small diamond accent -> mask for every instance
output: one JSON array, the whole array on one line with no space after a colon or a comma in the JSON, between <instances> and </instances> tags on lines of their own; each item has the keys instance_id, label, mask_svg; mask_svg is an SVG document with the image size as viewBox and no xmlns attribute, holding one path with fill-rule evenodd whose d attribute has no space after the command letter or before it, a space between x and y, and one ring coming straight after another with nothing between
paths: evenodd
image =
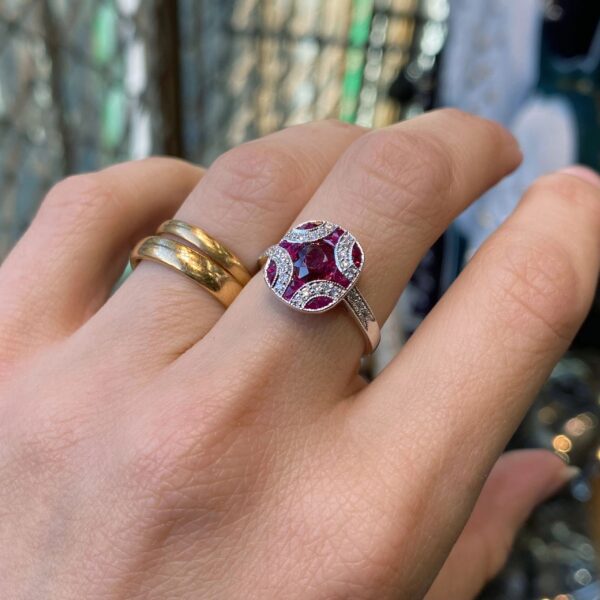
<instances>
[{"instance_id":1,"label":"small diamond accent","mask_svg":"<svg viewBox=\"0 0 600 600\"><path fill-rule=\"evenodd\" d=\"M376 320L374 315L371 309L360 293L355 287L349 291L345 297L345 301L349 304L353 310L354 314L364 328L367 329L370 322L375 322Z\"/></svg>"},{"instance_id":2,"label":"small diamond accent","mask_svg":"<svg viewBox=\"0 0 600 600\"><path fill-rule=\"evenodd\" d=\"M285 235L283 239L288 242L295 243L303 243L314 242L327 236L333 232L337 227L336 225L328 222L321 222L311 229L301 229L302 224L291 230Z\"/></svg>"},{"instance_id":3,"label":"small diamond accent","mask_svg":"<svg viewBox=\"0 0 600 600\"><path fill-rule=\"evenodd\" d=\"M355 263L353 259L353 251L357 241L352 234L346 231L340 238L335 249L335 257L336 263L341 272L350 280L354 280L358 275L362 267L363 259L363 254L361 249L360 254L360 262L358 266Z\"/></svg>"},{"instance_id":4,"label":"small diamond accent","mask_svg":"<svg viewBox=\"0 0 600 600\"><path fill-rule=\"evenodd\" d=\"M293 295L289 303L296 308L316 312L328 308L331 303L337 303L343 297L347 290L338 284L326 281L315 280L307 283ZM319 297L328 298L331 302L322 307L315 309L307 308L307 304Z\"/></svg>"},{"instance_id":5,"label":"small diamond accent","mask_svg":"<svg viewBox=\"0 0 600 600\"><path fill-rule=\"evenodd\" d=\"M270 259L274 261L277 267L276 277L271 287L277 294L281 296L289 284L292 276L293 266L291 259L287 251L278 246L272 246L267 250L266 254ZM266 264L265 269L265 274L266 272Z\"/></svg>"}]
</instances>

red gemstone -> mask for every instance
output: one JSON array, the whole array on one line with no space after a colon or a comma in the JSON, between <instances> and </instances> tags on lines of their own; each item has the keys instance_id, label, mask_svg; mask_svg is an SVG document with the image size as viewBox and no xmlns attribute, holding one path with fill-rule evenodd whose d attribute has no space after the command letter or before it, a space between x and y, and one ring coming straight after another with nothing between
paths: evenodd
<instances>
[{"instance_id":1,"label":"red gemstone","mask_svg":"<svg viewBox=\"0 0 600 600\"><path fill-rule=\"evenodd\" d=\"M320 296L313 299L306 303L305 308L309 310L316 310L324 308L332 303L332 299L324 296Z\"/></svg>"},{"instance_id":2,"label":"red gemstone","mask_svg":"<svg viewBox=\"0 0 600 600\"><path fill-rule=\"evenodd\" d=\"M330 269L330 260L328 256L321 245L316 243L306 245L299 250L294 264L297 269L298 277L303 278L307 277L311 273L317 276L320 275L326 276L328 271L328 266Z\"/></svg>"},{"instance_id":3,"label":"red gemstone","mask_svg":"<svg viewBox=\"0 0 600 600\"><path fill-rule=\"evenodd\" d=\"M341 228L337 228L335 231L330 234L329 238L330 238L332 242L336 243L344 232Z\"/></svg>"},{"instance_id":4,"label":"red gemstone","mask_svg":"<svg viewBox=\"0 0 600 600\"><path fill-rule=\"evenodd\" d=\"M320 222L306 222L296 227L296 229L304 230L308 230L313 229L317 227L322 223Z\"/></svg>"},{"instance_id":5,"label":"red gemstone","mask_svg":"<svg viewBox=\"0 0 600 600\"><path fill-rule=\"evenodd\" d=\"M325 237L312 242L292 242L284 239L278 245L290 255L292 263L292 274L289 283L281 297L288 302L305 284L314 281L329 281L334 282L346 289L352 286L353 281L349 280L337 266L335 258L335 248L346 231L340 227L336 227L332 232ZM326 296L318 296L308 301L304 308L311 310L316 310L325 308L336 301ZM362 252L356 243L352 249L351 257L354 264L359 270L362 266L363 258ZM272 286L277 276L277 270L273 260L267 267L266 274L268 282ZM323 222L315 221L301 224L295 229L310 230L323 224Z\"/></svg>"},{"instance_id":6,"label":"red gemstone","mask_svg":"<svg viewBox=\"0 0 600 600\"><path fill-rule=\"evenodd\" d=\"M277 268L276 264L273 260L269 260L269 265L268 263L266 274L267 272L267 278L269 285L273 285L276 276Z\"/></svg>"},{"instance_id":7,"label":"red gemstone","mask_svg":"<svg viewBox=\"0 0 600 600\"><path fill-rule=\"evenodd\" d=\"M362 265L363 259L363 254L359 246L355 243L352 250L352 258L355 265L358 269Z\"/></svg>"}]
</instances>

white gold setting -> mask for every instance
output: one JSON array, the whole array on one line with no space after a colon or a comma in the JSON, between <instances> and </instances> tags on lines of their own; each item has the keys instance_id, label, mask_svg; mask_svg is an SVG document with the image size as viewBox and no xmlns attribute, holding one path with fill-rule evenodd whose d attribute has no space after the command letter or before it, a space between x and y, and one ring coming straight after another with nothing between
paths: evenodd
<instances>
[{"instance_id":1,"label":"white gold setting","mask_svg":"<svg viewBox=\"0 0 600 600\"><path fill-rule=\"evenodd\" d=\"M362 255L364 256L364 253L361 248L356 239L350 232L346 231L339 240L335 248L335 258L338 269L351 281L355 280L359 275L365 260L361 262L360 268L355 265L352 254L355 244L359 246Z\"/></svg>"},{"instance_id":2,"label":"white gold setting","mask_svg":"<svg viewBox=\"0 0 600 600\"><path fill-rule=\"evenodd\" d=\"M293 243L307 243L316 241L329 235L338 227L335 224L327 222L321 222L313 221L318 224L316 227L309 229L299 229L299 227L307 223L303 223L291 230L284 236L283 240Z\"/></svg>"},{"instance_id":3,"label":"white gold setting","mask_svg":"<svg viewBox=\"0 0 600 600\"><path fill-rule=\"evenodd\" d=\"M293 271L293 264L289 253L279 246L271 246L266 252L266 256L275 263L277 269L275 279L272 286L273 291L279 296L281 297L287 288L291 280ZM265 277L266 275L266 266L265 268Z\"/></svg>"},{"instance_id":4,"label":"white gold setting","mask_svg":"<svg viewBox=\"0 0 600 600\"><path fill-rule=\"evenodd\" d=\"M288 232L278 244L270 247L264 254L265 262L263 272L265 281L274 294L283 302L293 309L307 313L324 313L342 302L352 315L364 336L366 352L371 353L379 342L380 330L372 310L356 286L357 281L364 265L364 251L354 236L338 225L325 221L314 221L299 224Z\"/></svg>"},{"instance_id":5,"label":"white gold setting","mask_svg":"<svg viewBox=\"0 0 600 600\"><path fill-rule=\"evenodd\" d=\"M339 302L347 294L348 290L340 285L333 282L322 280L314 280L302 286L292 297L290 301L290 305L297 309L310 312L323 312L329 310ZM329 298L332 302L324 307L312 309L305 307L308 303L318 297L324 297Z\"/></svg>"}]
</instances>

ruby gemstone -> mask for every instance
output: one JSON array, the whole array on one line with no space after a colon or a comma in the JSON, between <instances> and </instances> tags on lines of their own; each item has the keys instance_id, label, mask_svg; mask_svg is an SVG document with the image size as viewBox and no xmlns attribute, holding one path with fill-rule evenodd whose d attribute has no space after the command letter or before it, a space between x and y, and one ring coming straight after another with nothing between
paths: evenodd
<instances>
[{"instance_id":1,"label":"ruby gemstone","mask_svg":"<svg viewBox=\"0 0 600 600\"><path fill-rule=\"evenodd\" d=\"M324 308L332 303L332 299L325 296L320 296L313 299L306 303L305 308L309 310L318 310Z\"/></svg>"},{"instance_id":2,"label":"ruby gemstone","mask_svg":"<svg viewBox=\"0 0 600 600\"><path fill-rule=\"evenodd\" d=\"M293 272L291 281L282 297L287 300L291 299L297 290L310 281L317 280L333 281L345 288L350 287L351 283L337 267L335 260L335 247L344 230L337 227L331 234L314 242L304 243L294 243L283 240L279 245L289 253L293 263ZM317 297L308 303L307 308L312 309L321 308L331 303L331 299L324 297ZM353 260L358 267L362 261L362 254L359 248L355 246L358 251L356 255L353 248Z\"/></svg>"},{"instance_id":3,"label":"ruby gemstone","mask_svg":"<svg viewBox=\"0 0 600 600\"><path fill-rule=\"evenodd\" d=\"M272 286L275 280L277 269L277 267L275 261L269 259L269 263L267 267L267 279L270 286Z\"/></svg>"},{"instance_id":4,"label":"ruby gemstone","mask_svg":"<svg viewBox=\"0 0 600 600\"><path fill-rule=\"evenodd\" d=\"M352 251L352 258L354 263L357 268L360 268L362 264L363 260L363 254L358 244L354 244Z\"/></svg>"},{"instance_id":5,"label":"ruby gemstone","mask_svg":"<svg viewBox=\"0 0 600 600\"><path fill-rule=\"evenodd\" d=\"M296 227L298 228L296 229L304 230L308 230L313 229L321 225L321 222L306 222Z\"/></svg>"}]
</instances>

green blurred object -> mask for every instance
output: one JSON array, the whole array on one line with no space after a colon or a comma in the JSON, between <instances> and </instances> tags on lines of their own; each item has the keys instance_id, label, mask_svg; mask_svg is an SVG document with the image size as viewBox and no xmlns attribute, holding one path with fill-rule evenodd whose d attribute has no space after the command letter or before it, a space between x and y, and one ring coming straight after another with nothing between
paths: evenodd
<instances>
[{"instance_id":1,"label":"green blurred object","mask_svg":"<svg viewBox=\"0 0 600 600\"><path fill-rule=\"evenodd\" d=\"M101 137L103 146L109 150L113 150L117 148L124 136L126 127L126 98L123 90L117 86L108 91L104 103L102 114L102 126Z\"/></svg>"},{"instance_id":2,"label":"green blurred object","mask_svg":"<svg viewBox=\"0 0 600 600\"><path fill-rule=\"evenodd\" d=\"M373 0L353 0L352 9L352 19L348 37L350 46L347 51L346 62L346 67L342 89L342 96L340 104L340 119L347 122L355 122L363 78L366 53L366 45L368 41L371 21L373 16Z\"/></svg>"},{"instance_id":3,"label":"green blurred object","mask_svg":"<svg viewBox=\"0 0 600 600\"><path fill-rule=\"evenodd\" d=\"M170 11L173 3L164 0L77 0L0 0L0 167L0 259L4 256L28 225L47 189L55 182L70 174L97 169L108 164L157 152L164 152L172 116L162 100L170 84L164 73L172 73L174 66L165 50L172 27L159 10Z\"/></svg>"},{"instance_id":4,"label":"green blurred object","mask_svg":"<svg viewBox=\"0 0 600 600\"><path fill-rule=\"evenodd\" d=\"M117 29L118 25L118 16L114 6L104 2L98 9L93 21L92 42L92 55L95 61L99 65L106 65L116 53L118 41Z\"/></svg>"}]
</instances>

